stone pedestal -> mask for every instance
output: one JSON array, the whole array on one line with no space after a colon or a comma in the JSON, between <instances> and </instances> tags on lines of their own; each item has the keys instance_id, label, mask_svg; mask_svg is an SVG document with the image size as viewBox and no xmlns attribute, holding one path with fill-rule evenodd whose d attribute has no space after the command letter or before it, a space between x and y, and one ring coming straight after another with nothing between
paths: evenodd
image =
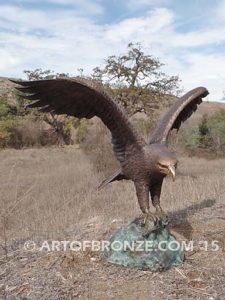
<instances>
[{"instance_id":1,"label":"stone pedestal","mask_svg":"<svg viewBox=\"0 0 225 300\"><path fill-rule=\"evenodd\" d=\"M168 226L162 226L158 229L147 234L145 233L141 219L135 219L135 220L119 229L110 239L110 247L104 251L104 255L109 263L121 265L128 267L136 268L153 271L162 271L181 264L184 260L184 255L180 243L176 241L176 239L170 232Z\"/></svg>"}]
</instances>

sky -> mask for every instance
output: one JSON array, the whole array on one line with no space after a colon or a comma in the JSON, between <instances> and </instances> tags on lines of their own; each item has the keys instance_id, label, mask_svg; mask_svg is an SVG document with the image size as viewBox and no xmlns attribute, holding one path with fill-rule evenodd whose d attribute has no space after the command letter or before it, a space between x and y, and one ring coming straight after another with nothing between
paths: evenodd
<instances>
[{"instance_id":1,"label":"sky","mask_svg":"<svg viewBox=\"0 0 225 300\"><path fill-rule=\"evenodd\" d=\"M48 69L58 72L76 75L79 68L84 69L84 74L88 75L95 66L104 66L104 60L110 55L119 55L125 53L128 43L141 43L145 52L158 58L164 65L162 70L169 75L178 75L181 80L181 86L185 92L198 86L206 86L210 93L207 100L212 101L221 101L225 87L225 0L111 0L0 0L0 76L15 78L26 78L23 70L33 70L37 68Z\"/></svg>"}]
</instances>

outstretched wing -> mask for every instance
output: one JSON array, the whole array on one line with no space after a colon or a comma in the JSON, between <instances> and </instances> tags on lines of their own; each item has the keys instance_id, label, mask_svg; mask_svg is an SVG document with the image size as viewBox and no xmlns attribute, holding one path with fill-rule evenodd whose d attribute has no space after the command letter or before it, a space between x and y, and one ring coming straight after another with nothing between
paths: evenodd
<instances>
[{"instance_id":1,"label":"outstretched wing","mask_svg":"<svg viewBox=\"0 0 225 300\"><path fill-rule=\"evenodd\" d=\"M202 98L206 97L209 93L207 89L203 87L199 87L190 91L176 101L160 120L150 139L150 144L155 143L166 143L169 134L172 129L176 129L178 131L182 123L191 116L194 111L196 110L198 105L202 102Z\"/></svg>"},{"instance_id":2,"label":"outstretched wing","mask_svg":"<svg viewBox=\"0 0 225 300\"><path fill-rule=\"evenodd\" d=\"M52 112L56 114L65 114L70 116L74 116L78 118L91 118L95 116L99 117L111 132L114 151L117 158L122 164L125 159L126 148L130 145L140 148L143 141L137 134L132 127L129 121L120 108L114 101L100 86L93 82L94 81L78 78L57 78L59 79L31 81L12 81L21 86L16 88L23 93L23 97L29 100L37 100L31 103L28 107L33 108L39 108L40 111L45 112Z\"/></svg>"}]
</instances>

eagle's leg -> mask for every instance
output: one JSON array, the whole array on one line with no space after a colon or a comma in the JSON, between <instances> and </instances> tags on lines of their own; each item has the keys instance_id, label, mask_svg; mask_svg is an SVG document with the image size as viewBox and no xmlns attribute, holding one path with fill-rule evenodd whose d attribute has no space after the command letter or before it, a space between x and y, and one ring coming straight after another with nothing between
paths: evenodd
<instances>
[{"instance_id":1,"label":"eagle's leg","mask_svg":"<svg viewBox=\"0 0 225 300\"><path fill-rule=\"evenodd\" d=\"M135 182L135 184L136 192L139 204L140 207L144 215L144 225L146 233L148 233L158 227L158 219L156 215L152 212L150 211L149 206L149 185L146 183L142 181L143 182Z\"/></svg>"},{"instance_id":2,"label":"eagle's leg","mask_svg":"<svg viewBox=\"0 0 225 300\"><path fill-rule=\"evenodd\" d=\"M151 185L150 190L151 197L153 206L154 206L156 210L155 215L158 219L158 221L164 225L167 225L168 223L168 217L166 213L165 213L161 207L160 203L160 199L162 184L162 180L159 180L158 182L153 185Z\"/></svg>"}]
</instances>

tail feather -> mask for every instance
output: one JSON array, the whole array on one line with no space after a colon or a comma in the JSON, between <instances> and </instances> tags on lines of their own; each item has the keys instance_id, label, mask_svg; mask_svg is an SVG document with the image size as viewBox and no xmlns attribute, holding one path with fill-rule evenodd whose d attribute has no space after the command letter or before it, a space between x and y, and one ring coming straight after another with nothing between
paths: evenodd
<instances>
[{"instance_id":1,"label":"tail feather","mask_svg":"<svg viewBox=\"0 0 225 300\"><path fill-rule=\"evenodd\" d=\"M99 185L98 190L100 190L104 188L105 186L114 181L119 180L126 179L126 178L122 173L121 169L119 169L109 177L107 178Z\"/></svg>"}]
</instances>

